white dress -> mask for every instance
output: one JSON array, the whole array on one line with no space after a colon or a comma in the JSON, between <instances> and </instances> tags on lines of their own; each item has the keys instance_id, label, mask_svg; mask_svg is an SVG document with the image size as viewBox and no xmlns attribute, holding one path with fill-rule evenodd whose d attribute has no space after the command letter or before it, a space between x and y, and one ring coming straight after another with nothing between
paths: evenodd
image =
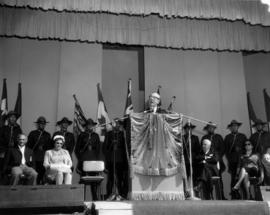
<instances>
[{"instance_id":1,"label":"white dress","mask_svg":"<svg viewBox=\"0 0 270 215\"><path fill-rule=\"evenodd\" d=\"M61 149L57 151L53 149L51 150L47 150L44 157L44 162L43 164L46 169L46 173L47 177L53 180L57 177L56 176L59 172L66 173L72 173L71 166L72 168L72 161L68 151L64 149Z\"/></svg>"}]
</instances>

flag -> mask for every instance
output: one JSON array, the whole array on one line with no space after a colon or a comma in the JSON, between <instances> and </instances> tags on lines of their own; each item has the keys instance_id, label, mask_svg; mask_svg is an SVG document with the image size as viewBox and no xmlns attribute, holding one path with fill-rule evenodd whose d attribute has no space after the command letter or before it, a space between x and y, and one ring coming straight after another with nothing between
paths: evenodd
<instances>
[{"instance_id":1,"label":"flag","mask_svg":"<svg viewBox=\"0 0 270 215\"><path fill-rule=\"evenodd\" d=\"M129 79L128 82L128 87L127 92L126 103L125 108L124 115L131 115L129 114L133 113L133 107L131 95L131 79Z\"/></svg>"},{"instance_id":2,"label":"flag","mask_svg":"<svg viewBox=\"0 0 270 215\"><path fill-rule=\"evenodd\" d=\"M73 132L75 139L76 141L80 133L84 130L84 126L87 120L83 111L77 99L75 94L74 93L73 97L75 101L74 112L73 128Z\"/></svg>"},{"instance_id":3,"label":"flag","mask_svg":"<svg viewBox=\"0 0 270 215\"><path fill-rule=\"evenodd\" d=\"M110 121L106 107L104 101L100 87L100 86L99 82L97 85L98 99L97 120L97 121L99 125L105 125L100 127L95 131L99 134L100 138L100 141L103 142L105 138L106 128L108 127L104 124L106 124L110 123Z\"/></svg>"},{"instance_id":4,"label":"flag","mask_svg":"<svg viewBox=\"0 0 270 215\"><path fill-rule=\"evenodd\" d=\"M268 124L268 131L270 127L269 123L270 125L270 98L268 94L267 93L266 89L264 89L263 92L264 97L265 107L266 116Z\"/></svg>"},{"instance_id":5,"label":"flag","mask_svg":"<svg viewBox=\"0 0 270 215\"><path fill-rule=\"evenodd\" d=\"M6 79L3 79L3 88L2 90L1 105L0 127L3 127L1 126L5 125L7 113L8 113L8 105L7 92Z\"/></svg>"},{"instance_id":6,"label":"flag","mask_svg":"<svg viewBox=\"0 0 270 215\"><path fill-rule=\"evenodd\" d=\"M160 84L159 86L158 84L157 92L160 96L160 89L162 88ZM162 103L160 98L160 104L159 102L158 106L161 107Z\"/></svg>"},{"instance_id":7,"label":"flag","mask_svg":"<svg viewBox=\"0 0 270 215\"><path fill-rule=\"evenodd\" d=\"M250 94L248 91L247 96L248 109L249 117L250 127L251 133L254 133L255 131L252 126L257 119L256 115L251 102L250 98Z\"/></svg>"},{"instance_id":8,"label":"flag","mask_svg":"<svg viewBox=\"0 0 270 215\"><path fill-rule=\"evenodd\" d=\"M20 126L21 124L22 108L22 94L21 83L19 83L18 86L18 93L16 102L14 110L17 114L18 118L17 117L17 122Z\"/></svg>"},{"instance_id":9,"label":"flag","mask_svg":"<svg viewBox=\"0 0 270 215\"><path fill-rule=\"evenodd\" d=\"M167 109L168 112L172 112L173 110L173 105L175 101L176 97L177 96L173 96L169 105Z\"/></svg>"}]
</instances>

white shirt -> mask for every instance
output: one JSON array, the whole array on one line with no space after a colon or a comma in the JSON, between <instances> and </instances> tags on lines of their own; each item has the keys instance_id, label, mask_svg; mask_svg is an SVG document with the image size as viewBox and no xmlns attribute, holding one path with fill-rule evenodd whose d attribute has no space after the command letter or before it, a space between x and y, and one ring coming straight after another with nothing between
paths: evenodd
<instances>
[{"instance_id":1,"label":"white shirt","mask_svg":"<svg viewBox=\"0 0 270 215\"><path fill-rule=\"evenodd\" d=\"M26 162L24 153L25 151L25 146L21 146L23 147L19 146L19 150L20 150L22 154L22 158L21 163L23 165L25 165Z\"/></svg>"}]
</instances>

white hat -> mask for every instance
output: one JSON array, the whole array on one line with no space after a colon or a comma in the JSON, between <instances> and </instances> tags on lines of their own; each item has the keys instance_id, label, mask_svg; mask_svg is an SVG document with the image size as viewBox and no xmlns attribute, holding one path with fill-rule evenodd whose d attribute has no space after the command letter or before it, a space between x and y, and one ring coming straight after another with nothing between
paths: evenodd
<instances>
[{"instance_id":1,"label":"white hat","mask_svg":"<svg viewBox=\"0 0 270 215\"><path fill-rule=\"evenodd\" d=\"M151 97L154 97L160 99L160 95L156 92L153 92L151 95Z\"/></svg>"},{"instance_id":2,"label":"white hat","mask_svg":"<svg viewBox=\"0 0 270 215\"><path fill-rule=\"evenodd\" d=\"M55 135L53 139L55 142L57 139L61 139L64 143L65 141L65 140L64 136L60 135Z\"/></svg>"}]
</instances>

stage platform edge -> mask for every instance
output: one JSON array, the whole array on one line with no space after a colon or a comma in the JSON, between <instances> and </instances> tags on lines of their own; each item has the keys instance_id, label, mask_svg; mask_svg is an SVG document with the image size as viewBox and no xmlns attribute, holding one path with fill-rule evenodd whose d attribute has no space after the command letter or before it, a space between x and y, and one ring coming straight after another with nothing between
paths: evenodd
<instances>
[{"instance_id":1,"label":"stage platform edge","mask_svg":"<svg viewBox=\"0 0 270 215\"><path fill-rule=\"evenodd\" d=\"M99 202L90 202L86 203L87 210L92 212L97 211L93 214L102 215L161 215L168 214L172 215L176 214L187 215L214 215L218 214L221 215L234 214L241 215L252 214L269 215L270 213L269 207L267 202L250 201L234 200L236 201L222 200L210 200L194 201L182 200L180 201L135 201L111 202L107 201Z\"/></svg>"}]
</instances>

